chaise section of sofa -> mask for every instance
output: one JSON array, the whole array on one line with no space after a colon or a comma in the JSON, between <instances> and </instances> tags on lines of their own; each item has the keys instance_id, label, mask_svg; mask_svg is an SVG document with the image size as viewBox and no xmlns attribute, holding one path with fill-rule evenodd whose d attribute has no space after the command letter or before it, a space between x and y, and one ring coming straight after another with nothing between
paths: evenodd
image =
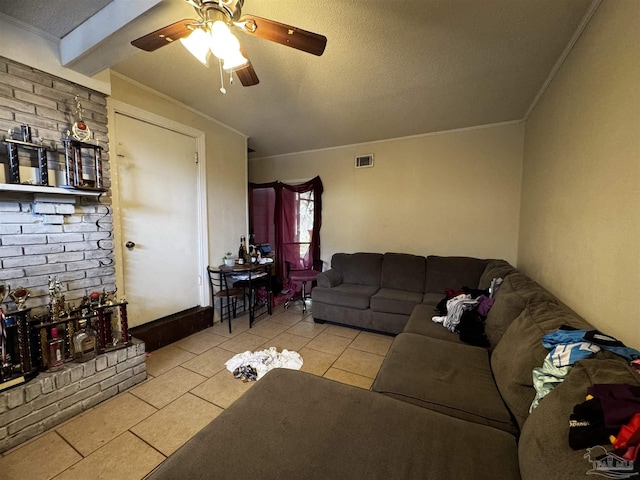
<instances>
[{"instance_id":1,"label":"chaise section of sofa","mask_svg":"<svg viewBox=\"0 0 640 480\"><path fill-rule=\"evenodd\" d=\"M520 479L515 438L507 433L488 427L470 423L368 391L297 371L272 370L212 422L164 462L148 478L153 480L198 479L261 479L350 480L356 479L379 480L399 479L412 480L436 479L513 480Z\"/></svg>"}]
</instances>

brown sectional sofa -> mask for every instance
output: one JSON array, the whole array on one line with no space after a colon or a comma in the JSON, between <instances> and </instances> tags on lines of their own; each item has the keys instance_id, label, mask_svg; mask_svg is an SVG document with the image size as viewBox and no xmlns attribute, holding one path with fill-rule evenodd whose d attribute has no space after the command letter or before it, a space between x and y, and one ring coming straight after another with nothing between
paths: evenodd
<instances>
[{"instance_id":1,"label":"brown sectional sofa","mask_svg":"<svg viewBox=\"0 0 640 480\"><path fill-rule=\"evenodd\" d=\"M572 451L568 444L568 419L574 405L583 401L588 387L595 383L623 383L640 385L639 375L620 357L604 351L577 363L563 383L551 392L530 415L528 410L535 393L532 383L532 369L541 365L548 351L541 345L542 336L564 324L588 329L592 327L546 290L502 260L483 260L460 257L426 257L422 292L412 290L422 271L418 267L410 272L411 282L382 276L377 290L372 289L374 267L389 255L363 254L341 256L332 269L318 282L320 295L314 291L313 313L331 297L323 289L339 289L332 293L342 311L337 319L327 315L340 310L320 307L320 319L371 328L382 325L381 331L395 331L397 322L402 323L370 392L297 371L273 370L151 474L152 479L188 478L193 479L413 479L534 480L585 478L592 466L582 451ZM463 344L457 335L432 322L433 308L446 288L472 287L485 289L494 277L504 278L486 321L486 332L492 346L488 349ZM390 271L403 276L401 265L417 265L420 261L394 253ZM403 304L417 297L400 293L414 291L423 299L406 315ZM362 276L355 275L348 262L361 257L366 267ZM372 305L364 309L363 295L369 295ZM380 289L385 289L376 306L373 300Z\"/></svg>"}]
</instances>

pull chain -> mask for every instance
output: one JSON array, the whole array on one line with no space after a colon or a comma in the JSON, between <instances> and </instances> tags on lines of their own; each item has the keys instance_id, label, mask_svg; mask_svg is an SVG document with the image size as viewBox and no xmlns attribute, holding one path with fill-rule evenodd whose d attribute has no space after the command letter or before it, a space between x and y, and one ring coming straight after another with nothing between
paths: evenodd
<instances>
[{"instance_id":1,"label":"pull chain","mask_svg":"<svg viewBox=\"0 0 640 480\"><path fill-rule=\"evenodd\" d=\"M222 60L219 59L219 66L220 74L221 86L220 91L222 94L226 94L226 90L224 87L224 78L222 64Z\"/></svg>"}]
</instances>

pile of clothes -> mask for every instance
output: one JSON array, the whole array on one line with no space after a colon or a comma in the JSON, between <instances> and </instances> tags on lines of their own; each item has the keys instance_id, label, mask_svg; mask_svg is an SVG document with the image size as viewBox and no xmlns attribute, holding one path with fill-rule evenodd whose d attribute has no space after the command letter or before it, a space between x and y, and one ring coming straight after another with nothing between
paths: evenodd
<instances>
[{"instance_id":1,"label":"pile of clothes","mask_svg":"<svg viewBox=\"0 0 640 480\"><path fill-rule=\"evenodd\" d=\"M299 353L285 349L280 352L273 346L268 349L254 352L248 351L234 356L225 363L227 370L233 373L234 377L245 381L254 381L258 380L273 368L286 368L295 370L299 370L303 364L303 360Z\"/></svg>"},{"instance_id":2,"label":"pile of clothes","mask_svg":"<svg viewBox=\"0 0 640 480\"><path fill-rule=\"evenodd\" d=\"M640 445L640 385L616 384L595 384L588 388L584 402L575 405L569 419L569 446L576 450L611 444L613 448L612 452L605 453L623 461L636 462ZM597 330L580 330L564 324L555 331L543 336L542 345L550 351L543 361L543 366L533 369L533 384L536 390L536 396L531 406L530 411L536 408L540 401L565 379L577 361L591 356L601 350L607 350L622 357L635 367L640 363L640 352L623 344L618 340Z\"/></svg>"},{"instance_id":3,"label":"pile of clothes","mask_svg":"<svg viewBox=\"0 0 640 480\"><path fill-rule=\"evenodd\" d=\"M640 446L640 386L636 386L624 384L596 384L589 387L585 402L575 406L569 420L569 444L574 450L584 449L598 445L613 444L613 449L611 453L624 460L635 462L638 458L638 450Z\"/></svg>"},{"instance_id":4,"label":"pile of clothes","mask_svg":"<svg viewBox=\"0 0 640 480\"><path fill-rule=\"evenodd\" d=\"M481 290L463 287L459 290L445 290L445 296L438 304L435 309L436 315L432 317L433 322L441 324L450 331L459 334L461 341L476 346L488 348L490 344L485 332L484 323L490 310L493 305L496 292L502 282L502 278L495 278L488 289Z\"/></svg>"},{"instance_id":5,"label":"pile of clothes","mask_svg":"<svg viewBox=\"0 0 640 480\"><path fill-rule=\"evenodd\" d=\"M630 362L640 358L640 352L623 344L619 340L595 330L580 330L567 325L563 325L555 331L543 336L542 345L550 351L543 361L543 366L533 369L533 385L536 390L536 395L530 407L530 412L536 408L541 400L563 381L570 371L574 363L582 359L589 357L602 349L610 351L624 358Z\"/></svg>"}]
</instances>

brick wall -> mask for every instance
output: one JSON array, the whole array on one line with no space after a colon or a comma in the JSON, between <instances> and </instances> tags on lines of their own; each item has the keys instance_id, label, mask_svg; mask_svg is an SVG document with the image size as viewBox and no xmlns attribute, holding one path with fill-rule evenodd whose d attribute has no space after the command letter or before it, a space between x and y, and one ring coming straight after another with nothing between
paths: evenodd
<instances>
[{"instance_id":1,"label":"brick wall","mask_svg":"<svg viewBox=\"0 0 640 480\"><path fill-rule=\"evenodd\" d=\"M53 427L146 379L145 344L134 339L134 344L126 348L109 352L84 363L67 363L59 371L40 373L37 378L22 386L0 393L0 453L5 451Z\"/></svg>"},{"instance_id":2,"label":"brick wall","mask_svg":"<svg viewBox=\"0 0 640 480\"><path fill-rule=\"evenodd\" d=\"M112 290L116 287L112 235L113 226L110 192L95 196L48 193L28 193L0 190L0 281L13 287L24 286L32 292L27 304L35 314L46 313L45 305L49 303L48 278L56 275L61 282L65 298L72 303L93 291ZM86 363L66 363L59 371L42 373L26 384L0 393L0 453L60 423L110 397L146 379L145 344L135 339L133 345L101 355ZM22 124L31 125L33 142L41 142L52 150L48 153L49 183L53 186L64 184L64 153L62 137L75 121L75 95L79 97L84 110L83 119L94 133L90 143L98 142L102 149L104 187L110 188L110 179L106 100L105 95L0 57L0 139L5 138L9 129L19 130ZM20 164L28 175L35 159L19 155ZM0 163L8 163L6 145L0 141ZM0 164L0 183L7 179Z\"/></svg>"},{"instance_id":3,"label":"brick wall","mask_svg":"<svg viewBox=\"0 0 640 480\"><path fill-rule=\"evenodd\" d=\"M111 290L115 289L115 276L112 235L111 197L109 191L99 197L22 193L0 191L0 280L14 288L21 285L32 291L26 306L37 307L48 303L48 276L57 275L61 282L66 299L71 302L93 291ZM40 138L52 150L48 154L50 185L64 184L64 150L61 140L75 120L75 96L79 96L83 109L83 118L93 133L92 143L98 142L104 150L102 156L105 187L110 188L109 157L106 102L105 95L48 74L0 57L0 133L0 139L6 137L9 129L19 129L21 124L31 125L34 142ZM0 163L8 163L6 145L0 142ZM28 156L20 156L20 166L29 167L34 160Z\"/></svg>"}]
</instances>

